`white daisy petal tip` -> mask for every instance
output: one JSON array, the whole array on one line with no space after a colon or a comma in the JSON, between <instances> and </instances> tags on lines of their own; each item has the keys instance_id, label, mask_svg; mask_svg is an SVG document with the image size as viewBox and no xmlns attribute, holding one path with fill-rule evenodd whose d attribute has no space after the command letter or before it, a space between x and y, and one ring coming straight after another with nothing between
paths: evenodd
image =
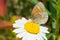
<instances>
[{"instance_id":1,"label":"white daisy petal tip","mask_svg":"<svg viewBox=\"0 0 60 40\"><path fill-rule=\"evenodd\" d=\"M13 26L15 29L17 27L15 23L14 22Z\"/></svg>"},{"instance_id":2,"label":"white daisy petal tip","mask_svg":"<svg viewBox=\"0 0 60 40\"><path fill-rule=\"evenodd\" d=\"M40 31L44 33L49 33L48 28L43 26L39 26L41 27L41 30Z\"/></svg>"},{"instance_id":3,"label":"white daisy petal tip","mask_svg":"<svg viewBox=\"0 0 60 40\"><path fill-rule=\"evenodd\" d=\"M30 18L28 21L32 21Z\"/></svg>"},{"instance_id":4,"label":"white daisy petal tip","mask_svg":"<svg viewBox=\"0 0 60 40\"><path fill-rule=\"evenodd\" d=\"M47 30L49 29L45 26L39 26L43 29Z\"/></svg>"},{"instance_id":5,"label":"white daisy petal tip","mask_svg":"<svg viewBox=\"0 0 60 40\"><path fill-rule=\"evenodd\" d=\"M22 20L28 20L26 18L22 17Z\"/></svg>"},{"instance_id":6,"label":"white daisy petal tip","mask_svg":"<svg viewBox=\"0 0 60 40\"><path fill-rule=\"evenodd\" d=\"M48 30L47 33L50 33Z\"/></svg>"},{"instance_id":7,"label":"white daisy petal tip","mask_svg":"<svg viewBox=\"0 0 60 40\"><path fill-rule=\"evenodd\" d=\"M19 24L18 26L17 23L14 23L13 26L15 28L20 28Z\"/></svg>"},{"instance_id":8,"label":"white daisy petal tip","mask_svg":"<svg viewBox=\"0 0 60 40\"><path fill-rule=\"evenodd\" d=\"M18 33L20 33L16 30L13 30L13 32Z\"/></svg>"},{"instance_id":9,"label":"white daisy petal tip","mask_svg":"<svg viewBox=\"0 0 60 40\"><path fill-rule=\"evenodd\" d=\"M22 19L19 19L14 22L18 22Z\"/></svg>"},{"instance_id":10,"label":"white daisy petal tip","mask_svg":"<svg viewBox=\"0 0 60 40\"><path fill-rule=\"evenodd\" d=\"M14 29L13 32L16 32Z\"/></svg>"},{"instance_id":11,"label":"white daisy petal tip","mask_svg":"<svg viewBox=\"0 0 60 40\"><path fill-rule=\"evenodd\" d=\"M27 21L27 19L23 17L22 18L15 21L15 23L22 22L23 21Z\"/></svg>"},{"instance_id":12,"label":"white daisy petal tip","mask_svg":"<svg viewBox=\"0 0 60 40\"><path fill-rule=\"evenodd\" d=\"M19 38L21 37L17 35L16 37Z\"/></svg>"},{"instance_id":13,"label":"white daisy petal tip","mask_svg":"<svg viewBox=\"0 0 60 40\"><path fill-rule=\"evenodd\" d=\"M17 34L16 37L18 38L22 38L23 36L24 35Z\"/></svg>"},{"instance_id":14,"label":"white daisy petal tip","mask_svg":"<svg viewBox=\"0 0 60 40\"><path fill-rule=\"evenodd\" d=\"M22 19L27 19L23 17L22 17Z\"/></svg>"}]
</instances>

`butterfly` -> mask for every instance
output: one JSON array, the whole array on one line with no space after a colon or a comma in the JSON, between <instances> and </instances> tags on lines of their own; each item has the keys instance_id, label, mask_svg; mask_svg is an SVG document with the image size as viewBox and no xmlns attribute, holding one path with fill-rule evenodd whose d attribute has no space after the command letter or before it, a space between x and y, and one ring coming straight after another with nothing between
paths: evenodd
<instances>
[{"instance_id":1,"label":"butterfly","mask_svg":"<svg viewBox=\"0 0 60 40\"><path fill-rule=\"evenodd\" d=\"M45 8L43 3L41 2L40 2L36 4L33 9L31 15L31 19L35 22L39 24L45 24L48 20L48 14Z\"/></svg>"}]
</instances>

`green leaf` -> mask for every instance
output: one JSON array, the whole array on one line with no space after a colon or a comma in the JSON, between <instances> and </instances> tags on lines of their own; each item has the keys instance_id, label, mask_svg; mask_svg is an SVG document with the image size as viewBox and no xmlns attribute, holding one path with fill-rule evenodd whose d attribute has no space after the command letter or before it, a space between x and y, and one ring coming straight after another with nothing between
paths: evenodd
<instances>
[{"instance_id":1,"label":"green leaf","mask_svg":"<svg viewBox=\"0 0 60 40\"><path fill-rule=\"evenodd\" d=\"M6 20L10 20L9 14L7 13L6 12L5 19Z\"/></svg>"},{"instance_id":2,"label":"green leaf","mask_svg":"<svg viewBox=\"0 0 60 40\"><path fill-rule=\"evenodd\" d=\"M35 4L39 2L38 0L28 0L33 4Z\"/></svg>"},{"instance_id":3,"label":"green leaf","mask_svg":"<svg viewBox=\"0 0 60 40\"><path fill-rule=\"evenodd\" d=\"M15 35L11 30L6 29L5 31L7 36L12 38L16 36Z\"/></svg>"},{"instance_id":4,"label":"green leaf","mask_svg":"<svg viewBox=\"0 0 60 40\"><path fill-rule=\"evenodd\" d=\"M50 15L52 14L46 7L46 10L52 21L56 20Z\"/></svg>"},{"instance_id":5,"label":"green leaf","mask_svg":"<svg viewBox=\"0 0 60 40\"><path fill-rule=\"evenodd\" d=\"M48 39L54 34L51 33L47 34L47 37Z\"/></svg>"},{"instance_id":6,"label":"green leaf","mask_svg":"<svg viewBox=\"0 0 60 40\"><path fill-rule=\"evenodd\" d=\"M56 8L57 12L56 22L56 26L59 27L60 27L60 0L58 0Z\"/></svg>"},{"instance_id":7,"label":"green leaf","mask_svg":"<svg viewBox=\"0 0 60 40\"><path fill-rule=\"evenodd\" d=\"M56 35L53 34L53 40L56 40Z\"/></svg>"},{"instance_id":8,"label":"green leaf","mask_svg":"<svg viewBox=\"0 0 60 40\"><path fill-rule=\"evenodd\" d=\"M4 20L3 19L5 18L1 16L0 15L0 19Z\"/></svg>"}]
</instances>

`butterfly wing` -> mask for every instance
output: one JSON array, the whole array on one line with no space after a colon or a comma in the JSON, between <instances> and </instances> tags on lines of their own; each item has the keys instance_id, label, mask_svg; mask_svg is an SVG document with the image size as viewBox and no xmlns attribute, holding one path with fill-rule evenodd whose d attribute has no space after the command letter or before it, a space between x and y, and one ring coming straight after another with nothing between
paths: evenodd
<instances>
[{"instance_id":1,"label":"butterfly wing","mask_svg":"<svg viewBox=\"0 0 60 40\"><path fill-rule=\"evenodd\" d=\"M43 4L44 3L39 2L39 3L35 5L32 11L32 15L31 13L32 17L31 19L35 22L39 24L45 24L47 22L48 18L48 13L47 13Z\"/></svg>"}]
</instances>

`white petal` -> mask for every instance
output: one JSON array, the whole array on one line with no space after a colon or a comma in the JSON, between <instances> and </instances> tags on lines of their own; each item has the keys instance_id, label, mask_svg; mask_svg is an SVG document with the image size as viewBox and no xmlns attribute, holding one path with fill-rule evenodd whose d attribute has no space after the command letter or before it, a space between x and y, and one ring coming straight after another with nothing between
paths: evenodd
<instances>
[{"instance_id":1,"label":"white petal","mask_svg":"<svg viewBox=\"0 0 60 40\"><path fill-rule=\"evenodd\" d=\"M23 37L22 33L20 33L15 36L18 38L22 38Z\"/></svg>"},{"instance_id":2,"label":"white petal","mask_svg":"<svg viewBox=\"0 0 60 40\"><path fill-rule=\"evenodd\" d=\"M41 36L46 40L47 40L47 38L45 34L41 33Z\"/></svg>"},{"instance_id":3,"label":"white petal","mask_svg":"<svg viewBox=\"0 0 60 40\"><path fill-rule=\"evenodd\" d=\"M25 37L24 35L23 40L25 39L28 40L36 40L36 35L35 34L31 34L25 31L24 30Z\"/></svg>"},{"instance_id":4,"label":"white petal","mask_svg":"<svg viewBox=\"0 0 60 40\"><path fill-rule=\"evenodd\" d=\"M22 40L27 40L27 38L25 37L23 37Z\"/></svg>"},{"instance_id":5,"label":"white petal","mask_svg":"<svg viewBox=\"0 0 60 40\"><path fill-rule=\"evenodd\" d=\"M43 29L48 30L48 28L43 26L39 26Z\"/></svg>"},{"instance_id":6,"label":"white petal","mask_svg":"<svg viewBox=\"0 0 60 40\"><path fill-rule=\"evenodd\" d=\"M50 33L48 31L48 28L46 27L40 26L41 29L40 32L46 33Z\"/></svg>"},{"instance_id":7,"label":"white petal","mask_svg":"<svg viewBox=\"0 0 60 40\"><path fill-rule=\"evenodd\" d=\"M22 19L19 19L14 22L16 23L21 22Z\"/></svg>"},{"instance_id":8,"label":"white petal","mask_svg":"<svg viewBox=\"0 0 60 40\"><path fill-rule=\"evenodd\" d=\"M37 38L37 40L45 40L40 36L42 35L38 35Z\"/></svg>"},{"instance_id":9,"label":"white petal","mask_svg":"<svg viewBox=\"0 0 60 40\"><path fill-rule=\"evenodd\" d=\"M13 30L13 32L18 33L24 32L23 28L21 28Z\"/></svg>"},{"instance_id":10,"label":"white petal","mask_svg":"<svg viewBox=\"0 0 60 40\"><path fill-rule=\"evenodd\" d=\"M42 28L40 32L45 33L50 33L46 30L42 30Z\"/></svg>"},{"instance_id":11,"label":"white petal","mask_svg":"<svg viewBox=\"0 0 60 40\"><path fill-rule=\"evenodd\" d=\"M23 17L22 19L19 19L15 21L16 23L20 22L24 22L23 23L27 21L28 20Z\"/></svg>"},{"instance_id":12,"label":"white petal","mask_svg":"<svg viewBox=\"0 0 60 40\"><path fill-rule=\"evenodd\" d=\"M22 17L22 20L28 20L26 18Z\"/></svg>"},{"instance_id":13,"label":"white petal","mask_svg":"<svg viewBox=\"0 0 60 40\"><path fill-rule=\"evenodd\" d=\"M22 40L36 40L36 37L32 35L27 35L23 37Z\"/></svg>"},{"instance_id":14,"label":"white petal","mask_svg":"<svg viewBox=\"0 0 60 40\"><path fill-rule=\"evenodd\" d=\"M32 21L30 18L28 21Z\"/></svg>"},{"instance_id":15,"label":"white petal","mask_svg":"<svg viewBox=\"0 0 60 40\"><path fill-rule=\"evenodd\" d=\"M13 26L14 28L18 28L22 27L22 29L24 25L22 24L17 23L13 24Z\"/></svg>"},{"instance_id":16,"label":"white petal","mask_svg":"<svg viewBox=\"0 0 60 40\"><path fill-rule=\"evenodd\" d=\"M26 34L23 32L18 34L17 33L16 37L21 38L25 36Z\"/></svg>"}]
</instances>

